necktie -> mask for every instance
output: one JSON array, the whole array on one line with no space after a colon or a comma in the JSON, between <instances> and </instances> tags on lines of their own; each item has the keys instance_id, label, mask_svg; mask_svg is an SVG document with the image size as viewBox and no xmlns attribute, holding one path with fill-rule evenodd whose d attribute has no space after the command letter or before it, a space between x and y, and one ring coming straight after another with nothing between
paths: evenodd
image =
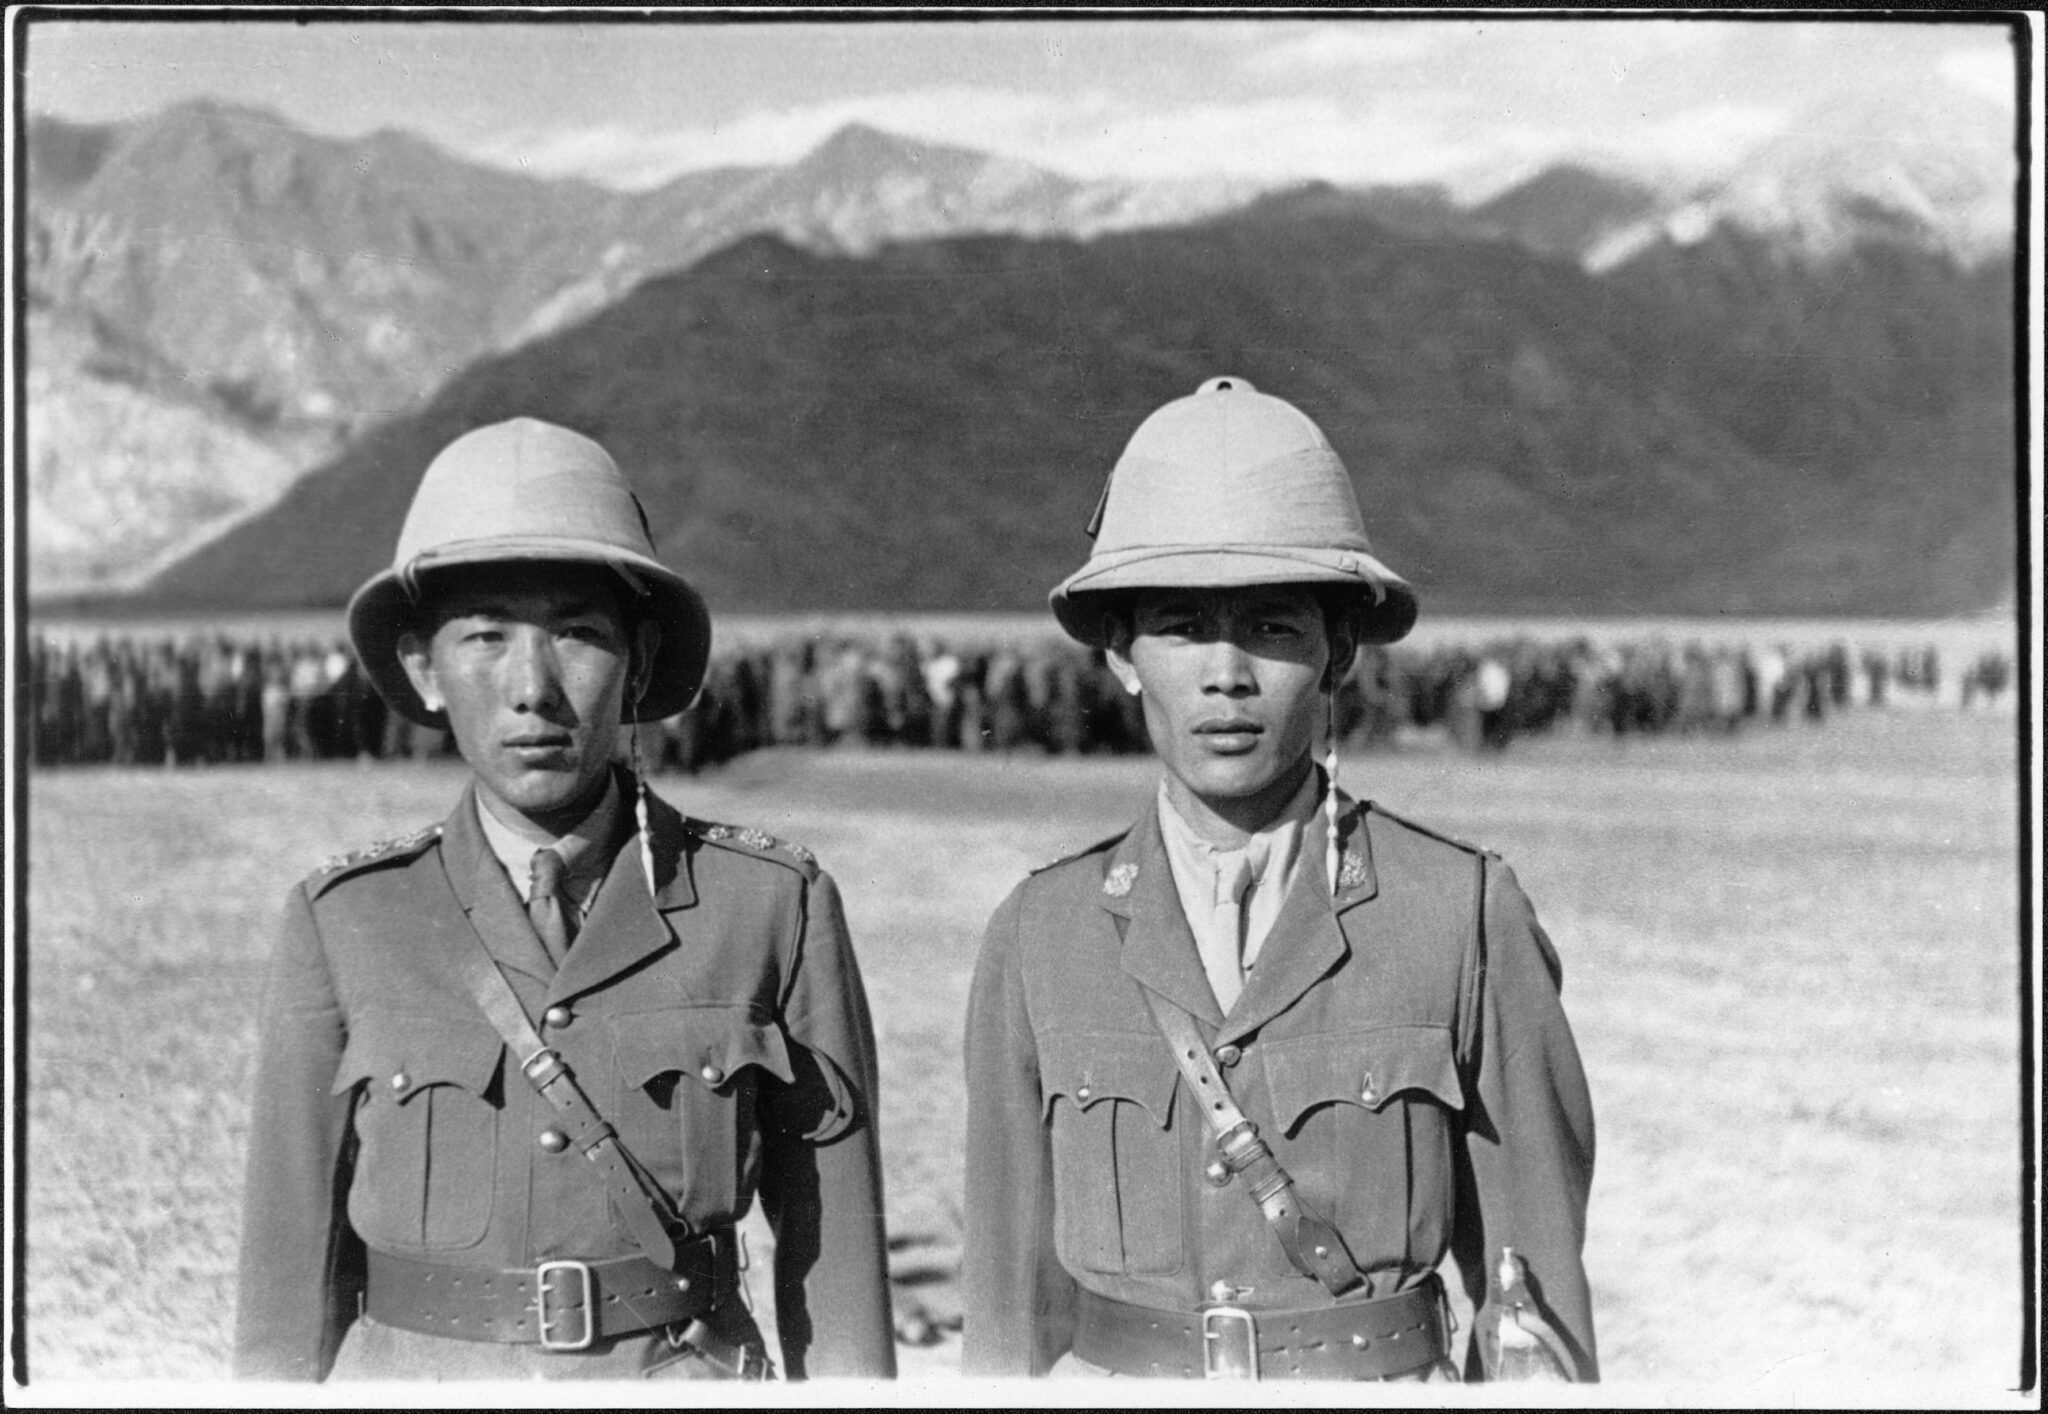
<instances>
[{"instance_id":1,"label":"necktie","mask_svg":"<svg viewBox=\"0 0 2048 1414\"><path fill-rule=\"evenodd\" d=\"M535 850L531 863L531 886L527 903L527 911L533 926L554 962L559 966L565 958L572 938L569 916L560 888L564 867L563 857L550 847Z\"/></svg>"},{"instance_id":2,"label":"necktie","mask_svg":"<svg viewBox=\"0 0 2048 1414\"><path fill-rule=\"evenodd\" d=\"M1223 1010L1227 1013L1242 990L1244 969L1244 949L1247 940L1245 902L1251 890L1258 882L1266 861L1267 841L1255 836L1246 849L1218 855L1214 903L1219 934L1233 945L1233 954L1229 965L1214 972L1211 979Z\"/></svg>"}]
</instances>

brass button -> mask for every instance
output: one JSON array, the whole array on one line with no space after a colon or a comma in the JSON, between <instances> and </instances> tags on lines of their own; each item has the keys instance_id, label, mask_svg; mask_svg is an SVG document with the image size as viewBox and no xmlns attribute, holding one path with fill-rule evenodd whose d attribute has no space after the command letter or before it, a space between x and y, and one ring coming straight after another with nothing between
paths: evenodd
<instances>
[{"instance_id":1,"label":"brass button","mask_svg":"<svg viewBox=\"0 0 2048 1414\"><path fill-rule=\"evenodd\" d=\"M691 1288L691 1279L686 1276L676 1278L675 1285L676 1290L680 1292L687 1293Z\"/></svg>"},{"instance_id":2,"label":"brass button","mask_svg":"<svg viewBox=\"0 0 2048 1414\"><path fill-rule=\"evenodd\" d=\"M1210 1161L1205 1167L1204 1173L1208 1183L1217 1188L1229 1186L1233 1176L1227 1164L1221 1157Z\"/></svg>"},{"instance_id":3,"label":"brass button","mask_svg":"<svg viewBox=\"0 0 2048 1414\"><path fill-rule=\"evenodd\" d=\"M568 1147L568 1137L560 1131L551 1128L542 1132L538 1141L541 1148L550 1153L558 1153Z\"/></svg>"},{"instance_id":4,"label":"brass button","mask_svg":"<svg viewBox=\"0 0 2048 1414\"><path fill-rule=\"evenodd\" d=\"M1092 1092L1090 1087L1084 1085L1077 1089L1076 1094L1078 1099L1085 1102L1091 1098Z\"/></svg>"},{"instance_id":5,"label":"brass button","mask_svg":"<svg viewBox=\"0 0 2048 1414\"><path fill-rule=\"evenodd\" d=\"M573 1014L568 1007L560 1005L548 1007L543 1016L543 1020L546 1025L559 1028L568 1026L573 1018Z\"/></svg>"},{"instance_id":6,"label":"brass button","mask_svg":"<svg viewBox=\"0 0 2048 1414\"><path fill-rule=\"evenodd\" d=\"M1221 1066L1227 1068L1235 1066L1242 1059L1242 1051L1240 1047L1234 1044L1226 1044L1215 1051L1215 1060Z\"/></svg>"},{"instance_id":7,"label":"brass button","mask_svg":"<svg viewBox=\"0 0 2048 1414\"><path fill-rule=\"evenodd\" d=\"M1368 1072L1364 1078L1361 1094L1361 1100L1368 1106L1376 1105L1379 1101L1380 1096L1376 1089L1371 1075Z\"/></svg>"},{"instance_id":8,"label":"brass button","mask_svg":"<svg viewBox=\"0 0 2048 1414\"><path fill-rule=\"evenodd\" d=\"M406 1072L400 1071L392 1076L389 1083L393 1090L402 1091L410 1086L410 1077Z\"/></svg>"},{"instance_id":9,"label":"brass button","mask_svg":"<svg viewBox=\"0 0 2048 1414\"><path fill-rule=\"evenodd\" d=\"M700 1071L700 1076L706 1083L714 1086L722 1082L725 1077L725 1072L718 1066L714 1064L705 1064Z\"/></svg>"},{"instance_id":10,"label":"brass button","mask_svg":"<svg viewBox=\"0 0 2048 1414\"><path fill-rule=\"evenodd\" d=\"M1227 1280L1219 1279L1212 1283L1210 1290L1210 1298L1216 1302L1231 1302L1236 1300L1240 1294L1240 1290Z\"/></svg>"}]
</instances>

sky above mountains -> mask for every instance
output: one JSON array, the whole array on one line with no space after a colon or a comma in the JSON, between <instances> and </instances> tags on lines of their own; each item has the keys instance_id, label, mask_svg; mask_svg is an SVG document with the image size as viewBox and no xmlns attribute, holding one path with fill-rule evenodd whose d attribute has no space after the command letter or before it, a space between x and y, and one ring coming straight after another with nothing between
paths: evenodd
<instances>
[{"instance_id":1,"label":"sky above mountains","mask_svg":"<svg viewBox=\"0 0 2048 1414\"><path fill-rule=\"evenodd\" d=\"M1820 122L1904 126L1939 144L2011 148L2016 66L2010 30L1981 20L1952 21L1482 18L885 21L851 17L830 23L550 19L500 12L499 20L450 23L342 11L309 24L255 19L37 19L26 26L23 94L31 111L96 122L132 117L197 97L267 108L313 131L348 137L393 127L420 133L462 154L537 175L576 175L638 189L702 168L789 162L850 121L1008 155L1085 178L1320 177L1344 183L1440 181L1465 198L1484 196L1560 159L1591 160L1683 186L1717 178L1749 152Z\"/></svg>"}]
</instances>

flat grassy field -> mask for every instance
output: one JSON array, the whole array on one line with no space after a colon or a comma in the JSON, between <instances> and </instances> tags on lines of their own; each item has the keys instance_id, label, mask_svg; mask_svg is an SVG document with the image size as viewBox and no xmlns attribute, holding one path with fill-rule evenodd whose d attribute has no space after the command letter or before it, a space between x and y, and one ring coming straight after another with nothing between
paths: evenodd
<instances>
[{"instance_id":1,"label":"flat grassy field","mask_svg":"<svg viewBox=\"0 0 2048 1414\"><path fill-rule=\"evenodd\" d=\"M2016 1379L2020 1335L2017 793L2013 718L1945 712L1871 712L1728 740L1540 740L1482 761L1426 747L1350 760L1347 787L1508 856L1563 952L1568 1006L1590 1074L1601 1132L1588 1257L1607 1377L1653 1401L1996 1400ZM31 780L28 1348L31 1379L217 1378L225 1372L249 1069L261 970L286 886L332 854L442 817L461 785L460 768L333 765L181 771L72 770ZM959 1032L980 927L1024 871L1118 829L1150 802L1151 762L912 754L770 752L657 787L692 814L758 826L812 847L842 883L877 1018L899 1310L927 1310L941 1338L904 1354L906 1372L939 1377L956 1366L960 1158L964 1127Z\"/></svg>"}]
</instances>

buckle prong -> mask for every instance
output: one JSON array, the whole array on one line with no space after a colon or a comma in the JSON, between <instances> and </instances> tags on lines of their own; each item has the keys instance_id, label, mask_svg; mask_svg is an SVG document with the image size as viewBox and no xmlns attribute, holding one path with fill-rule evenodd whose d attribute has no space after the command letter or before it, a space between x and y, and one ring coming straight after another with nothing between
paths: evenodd
<instances>
[{"instance_id":1,"label":"buckle prong","mask_svg":"<svg viewBox=\"0 0 2048 1414\"><path fill-rule=\"evenodd\" d=\"M1251 1312L1235 1305L1213 1305L1201 1309L1203 1344L1203 1373L1205 1379L1259 1379L1259 1370L1256 1324Z\"/></svg>"},{"instance_id":2,"label":"buckle prong","mask_svg":"<svg viewBox=\"0 0 2048 1414\"><path fill-rule=\"evenodd\" d=\"M537 1286L536 1309L540 1346L550 1351L578 1351L586 1349L593 1343L595 1332L595 1292L590 1266L581 1260L564 1259L541 1262L536 1269ZM551 1296L554 1291L550 1278L557 1273L566 1271L576 1273L579 1298L575 1304L580 1313L580 1331L573 1338L556 1338L552 1329L560 1322L552 1316Z\"/></svg>"}]
</instances>

